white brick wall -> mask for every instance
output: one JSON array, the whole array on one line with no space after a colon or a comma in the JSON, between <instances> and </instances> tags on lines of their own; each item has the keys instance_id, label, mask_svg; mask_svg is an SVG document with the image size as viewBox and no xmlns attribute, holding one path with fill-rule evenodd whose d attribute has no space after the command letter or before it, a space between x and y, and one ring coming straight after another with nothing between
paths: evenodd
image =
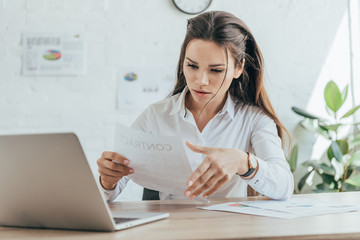
<instances>
[{"instance_id":1,"label":"white brick wall","mask_svg":"<svg viewBox=\"0 0 360 240\"><path fill-rule=\"evenodd\" d=\"M168 0L0 0L0 134L59 131L73 131L78 134L94 171L96 173L96 160L103 150L112 150L114 122L121 122L129 126L141 110L122 112L116 109L116 73L118 68L134 66L176 66L181 43L185 34L186 20L191 17L180 12ZM227 10L238 16L248 23L262 50L266 60L268 87L275 106L281 118L291 132L299 119L289 110L294 105L305 107L330 48L338 26L346 9L346 1L311 0L299 1L277 0L228 0L224 1L214 0L210 10ZM39 32L54 31L56 28L59 32L80 30L85 32L87 41L87 75L75 77L25 77L21 75L21 59L22 55L21 34L25 32ZM141 198L141 188L131 184L120 199L134 200Z\"/></svg>"}]
</instances>

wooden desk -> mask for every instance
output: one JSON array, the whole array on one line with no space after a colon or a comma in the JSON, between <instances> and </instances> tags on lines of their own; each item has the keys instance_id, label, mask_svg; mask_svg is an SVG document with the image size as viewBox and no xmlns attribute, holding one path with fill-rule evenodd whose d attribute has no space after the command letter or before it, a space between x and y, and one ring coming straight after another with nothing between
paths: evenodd
<instances>
[{"instance_id":1,"label":"wooden desk","mask_svg":"<svg viewBox=\"0 0 360 240\"><path fill-rule=\"evenodd\" d=\"M111 233L97 232L68 231L64 230L45 230L33 229L0 227L0 239L96 239L129 239L133 240L138 239L360 239L360 212L352 212L300 218L289 220L224 212L210 211L198 209L197 206L205 204L196 201L184 200L171 200L167 201L123 202L110 203L112 210L132 211L145 211L170 212L170 218L125 230ZM296 195L293 197L302 197L327 200L342 201L347 203L360 204L360 192L349 192L347 193L334 193L318 194ZM233 198L212 200L211 204L221 203L227 201L241 201L246 200L263 199L260 197L246 198Z\"/></svg>"}]
</instances>

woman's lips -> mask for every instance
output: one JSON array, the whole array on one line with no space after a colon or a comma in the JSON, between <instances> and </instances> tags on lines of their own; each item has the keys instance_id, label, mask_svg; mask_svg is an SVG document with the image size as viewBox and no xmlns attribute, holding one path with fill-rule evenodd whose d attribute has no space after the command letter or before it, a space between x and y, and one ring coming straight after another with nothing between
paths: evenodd
<instances>
[{"instance_id":1,"label":"woman's lips","mask_svg":"<svg viewBox=\"0 0 360 240\"><path fill-rule=\"evenodd\" d=\"M212 93L210 92L209 92L201 90L194 90L195 95L201 97L207 96Z\"/></svg>"}]
</instances>

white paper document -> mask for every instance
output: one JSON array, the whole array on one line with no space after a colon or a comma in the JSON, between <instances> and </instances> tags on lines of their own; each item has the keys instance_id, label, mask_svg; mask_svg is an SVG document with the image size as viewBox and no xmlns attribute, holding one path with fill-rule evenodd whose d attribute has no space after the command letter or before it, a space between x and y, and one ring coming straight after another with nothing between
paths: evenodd
<instances>
[{"instance_id":1,"label":"white paper document","mask_svg":"<svg viewBox=\"0 0 360 240\"><path fill-rule=\"evenodd\" d=\"M329 201L316 200L304 198L293 198L286 201L274 200L255 201L233 202L219 204L207 207L201 207L201 209L209 210L224 211L248 214L290 219L300 217L320 215L327 214L340 213L352 211L356 211L360 210L360 205L355 205L337 202Z\"/></svg>"},{"instance_id":2,"label":"white paper document","mask_svg":"<svg viewBox=\"0 0 360 240\"><path fill-rule=\"evenodd\" d=\"M134 182L146 188L163 192L176 195L183 195L186 188L187 188L186 183L192 172L184 147L184 141L178 136L169 137L150 134L126 127L118 123L116 127L115 144L114 150L131 161L129 166L134 169L135 173L128 176L134 181Z\"/></svg>"}]
</instances>

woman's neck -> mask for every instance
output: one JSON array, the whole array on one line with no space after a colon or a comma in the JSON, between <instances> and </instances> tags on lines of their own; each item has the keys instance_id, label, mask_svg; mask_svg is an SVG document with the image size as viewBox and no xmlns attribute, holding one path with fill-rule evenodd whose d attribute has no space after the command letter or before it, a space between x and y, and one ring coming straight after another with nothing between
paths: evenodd
<instances>
[{"instance_id":1,"label":"woman's neck","mask_svg":"<svg viewBox=\"0 0 360 240\"><path fill-rule=\"evenodd\" d=\"M216 99L216 97L209 102L204 105L205 104L199 104L194 101L191 96L191 92L188 92L185 97L185 106L193 115L196 123L201 133L202 130L211 119L222 109L225 104L226 100L226 95L219 103L219 99Z\"/></svg>"}]
</instances>

